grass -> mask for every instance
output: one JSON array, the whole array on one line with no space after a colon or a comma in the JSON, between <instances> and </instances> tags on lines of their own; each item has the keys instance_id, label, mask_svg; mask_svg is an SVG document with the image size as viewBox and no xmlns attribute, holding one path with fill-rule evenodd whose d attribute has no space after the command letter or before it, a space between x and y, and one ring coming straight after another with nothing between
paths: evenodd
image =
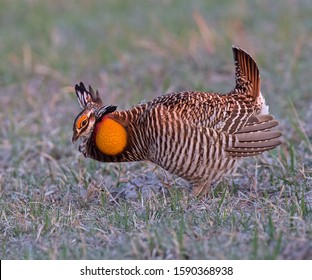
<instances>
[{"instance_id":1,"label":"grass","mask_svg":"<svg viewBox=\"0 0 312 280\"><path fill-rule=\"evenodd\" d=\"M0 3L0 209L0 259L235 259L312 259L312 159L311 138L312 98L310 90L312 86L310 75L312 41L310 37L312 8L310 1L245 1L149 1L138 0L132 5L125 1L31 1L5 0ZM121 108L126 108L142 100L147 100L166 92L183 89L201 89L226 92L234 85L231 49L233 43L249 51L259 63L262 80L262 92L266 97L271 111L280 121L280 128L284 133L284 143L280 148L253 159L246 160L232 177L223 181L213 189L211 196L201 200L191 197L183 181L148 163L101 164L82 157L71 143L72 121L80 111L71 86L80 81L99 89L105 103L117 104Z\"/></svg>"}]
</instances>

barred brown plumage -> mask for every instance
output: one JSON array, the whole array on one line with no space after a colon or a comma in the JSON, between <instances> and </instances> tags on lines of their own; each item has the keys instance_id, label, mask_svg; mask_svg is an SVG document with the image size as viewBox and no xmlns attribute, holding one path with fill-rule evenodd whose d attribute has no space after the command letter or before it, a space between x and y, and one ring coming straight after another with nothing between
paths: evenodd
<instances>
[{"instance_id":1,"label":"barred brown plumage","mask_svg":"<svg viewBox=\"0 0 312 280\"><path fill-rule=\"evenodd\" d=\"M225 95L214 93L194 91L175 92L158 97L149 102L135 106L129 110L117 111L115 105L103 105L97 91L96 94L91 87L87 90L82 82L75 87L77 97L82 111L75 119L73 129L73 142L82 139L79 149L85 156L103 162L116 162L139 161L147 160L156 164L168 171L182 177L192 183L194 195L203 195L208 193L211 185L217 182L224 176L232 172L240 158L259 154L265 151L272 149L281 144L281 132L270 130L279 124L268 112L268 108L260 91L260 77L258 68L251 56L241 49L233 46L236 86L232 91Z\"/></svg>"}]
</instances>

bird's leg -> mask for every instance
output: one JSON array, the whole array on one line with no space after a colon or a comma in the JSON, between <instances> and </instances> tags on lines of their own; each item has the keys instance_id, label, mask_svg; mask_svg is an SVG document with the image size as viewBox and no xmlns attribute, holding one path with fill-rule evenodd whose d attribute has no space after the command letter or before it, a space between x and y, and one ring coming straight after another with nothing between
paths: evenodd
<instances>
[{"instance_id":1,"label":"bird's leg","mask_svg":"<svg viewBox=\"0 0 312 280\"><path fill-rule=\"evenodd\" d=\"M211 182L209 181L207 181L205 182L198 183L194 184L193 182L192 186L193 190L192 189L192 194L195 196L202 197L208 194L209 194L211 186Z\"/></svg>"}]
</instances>

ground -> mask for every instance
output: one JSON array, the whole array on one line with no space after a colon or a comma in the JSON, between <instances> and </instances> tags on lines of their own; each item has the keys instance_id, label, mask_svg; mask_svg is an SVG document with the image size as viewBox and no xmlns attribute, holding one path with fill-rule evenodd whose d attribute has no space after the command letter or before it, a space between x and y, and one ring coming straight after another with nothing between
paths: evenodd
<instances>
[{"instance_id":1,"label":"ground","mask_svg":"<svg viewBox=\"0 0 312 280\"><path fill-rule=\"evenodd\" d=\"M311 65L312 41L311 24L312 2L308 0L276 1L177 1L171 0L151 1L139 0L77 1L1 0L0 6L0 259L312 259L312 125ZM117 104L121 110L144 100L149 100L161 94L177 90L201 90L227 92L234 87L234 71L231 47L233 43L252 54L260 67L262 92L270 107L270 112L279 120L284 142L278 149L255 158L245 160L235 174L219 183L208 198L198 199L191 197L186 182L149 163L109 164L98 163L82 156L71 142L73 120L80 111L72 86L81 81L98 89L105 104Z\"/></svg>"}]
</instances>

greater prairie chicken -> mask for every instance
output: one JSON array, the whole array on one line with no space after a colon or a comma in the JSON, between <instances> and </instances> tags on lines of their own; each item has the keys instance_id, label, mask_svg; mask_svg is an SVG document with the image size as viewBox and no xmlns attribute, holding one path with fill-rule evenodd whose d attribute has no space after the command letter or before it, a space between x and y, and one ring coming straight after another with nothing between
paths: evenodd
<instances>
[{"instance_id":1,"label":"greater prairie chicken","mask_svg":"<svg viewBox=\"0 0 312 280\"><path fill-rule=\"evenodd\" d=\"M232 172L240 158L258 155L265 151L270 150L281 144L280 138L283 133L270 130L278 125L278 121L268 114L268 108L260 91L260 79L258 67L252 57L243 50L233 46L236 86L232 91L225 95L217 93L190 91L175 92L158 97L149 102L137 105L128 110L118 111L114 105L103 105L98 93L93 91L91 87L87 90L82 82L74 87L82 111L74 120L72 141L76 142L80 137L79 151L85 156L103 162L123 162L147 160L160 166L166 170L187 180L192 184L194 195L203 195L208 193L211 185L220 180L223 176Z\"/></svg>"}]
</instances>

